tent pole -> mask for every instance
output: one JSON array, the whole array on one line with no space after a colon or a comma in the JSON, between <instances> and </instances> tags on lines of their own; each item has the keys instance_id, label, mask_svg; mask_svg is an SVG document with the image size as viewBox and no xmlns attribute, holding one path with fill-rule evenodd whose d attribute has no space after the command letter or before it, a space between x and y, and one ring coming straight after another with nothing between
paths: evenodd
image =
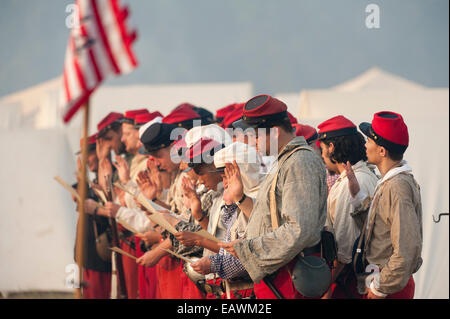
<instances>
[{"instance_id":1,"label":"tent pole","mask_svg":"<svg viewBox=\"0 0 450 319\"><path fill-rule=\"evenodd\" d=\"M86 217L84 203L87 191L87 181L86 177L87 171L87 154L88 156L87 147L88 128L89 120L89 98L84 105L84 115L82 136L83 136L82 148L81 171L81 178L78 189L81 201L78 205L79 215L77 227L76 244L76 259L79 271L78 276L78 285L75 285L75 299L83 299L83 266L85 258L86 224Z\"/></svg>"}]
</instances>

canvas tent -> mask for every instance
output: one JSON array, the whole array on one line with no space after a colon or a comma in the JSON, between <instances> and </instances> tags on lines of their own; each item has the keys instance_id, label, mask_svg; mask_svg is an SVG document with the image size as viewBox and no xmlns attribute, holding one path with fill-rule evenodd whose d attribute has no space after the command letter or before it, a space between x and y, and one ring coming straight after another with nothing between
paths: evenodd
<instances>
[{"instance_id":1,"label":"canvas tent","mask_svg":"<svg viewBox=\"0 0 450 319\"><path fill-rule=\"evenodd\" d=\"M413 169L415 177L421 187L423 211L423 250L422 255L424 262L421 268L414 277L416 282L416 298L449 298L449 225L448 216L444 216L438 224L434 223L432 217L449 211L449 89L430 89L376 68L373 68L360 76L330 89L312 90L305 90L298 94L279 94L280 99L286 96L290 110L296 114L300 122L316 127L323 121L340 114L347 117L357 124L366 121L371 122L374 113L384 110L394 111L402 114L409 129L410 137L410 145L405 154L405 158Z\"/></svg>"},{"instance_id":2,"label":"canvas tent","mask_svg":"<svg viewBox=\"0 0 450 319\"><path fill-rule=\"evenodd\" d=\"M77 218L76 208L68 192L58 185L53 179L56 174L72 184L75 180L74 172L76 168L74 154L79 148L82 114L77 114L69 125L64 126L57 110L58 92L61 81L57 78L28 89L0 98L0 141L4 151L0 163L4 169L0 170L0 179L3 183L0 192L1 211L0 218L0 292L36 291L72 291L66 287L66 280L73 274L72 270L76 222ZM96 132L96 124L108 113L112 111L122 112L131 108L147 108L152 111L157 109L165 114L182 102L188 102L205 107L212 111L231 103L245 101L251 97L253 89L251 83L214 83L208 84L103 86L92 96L89 134Z\"/></svg>"}]
</instances>

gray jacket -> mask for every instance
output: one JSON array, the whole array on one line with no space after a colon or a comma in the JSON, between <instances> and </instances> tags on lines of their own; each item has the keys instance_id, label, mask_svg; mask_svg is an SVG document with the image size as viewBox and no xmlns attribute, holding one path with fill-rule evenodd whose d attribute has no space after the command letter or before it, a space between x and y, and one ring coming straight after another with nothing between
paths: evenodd
<instances>
[{"instance_id":1,"label":"gray jacket","mask_svg":"<svg viewBox=\"0 0 450 319\"><path fill-rule=\"evenodd\" d=\"M290 261L304 249L316 245L320 240L320 233L324 226L326 218L326 205L327 195L326 170L319 155L311 148L307 144L303 137L296 137L287 144L278 156L278 163L274 164L270 172L263 181L254 204L253 210L248 223L245 240L238 242L235 246L236 253L254 282L258 282L266 276L273 273ZM273 232L272 228L269 199L270 188L279 163L282 163L277 180L276 195L277 208L280 219L280 227ZM284 156L294 148L300 146L307 147L311 150L298 150L283 163Z\"/></svg>"}]
</instances>

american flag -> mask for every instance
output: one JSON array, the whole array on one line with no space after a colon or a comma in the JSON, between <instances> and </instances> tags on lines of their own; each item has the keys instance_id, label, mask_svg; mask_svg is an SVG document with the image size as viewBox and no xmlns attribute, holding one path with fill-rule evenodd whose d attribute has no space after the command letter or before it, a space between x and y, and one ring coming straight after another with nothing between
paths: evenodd
<instances>
[{"instance_id":1,"label":"american flag","mask_svg":"<svg viewBox=\"0 0 450 319\"><path fill-rule=\"evenodd\" d=\"M136 31L130 31L126 21L129 14L128 7L122 7L119 0L78 0L76 4L75 17L75 26L71 28L65 59L63 75L63 88L61 96L60 109L64 122L67 123L78 110L87 100L92 92L100 85L102 81L113 75L125 74L133 70L138 64L132 48L132 44L136 38Z\"/></svg>"}]
</instances>

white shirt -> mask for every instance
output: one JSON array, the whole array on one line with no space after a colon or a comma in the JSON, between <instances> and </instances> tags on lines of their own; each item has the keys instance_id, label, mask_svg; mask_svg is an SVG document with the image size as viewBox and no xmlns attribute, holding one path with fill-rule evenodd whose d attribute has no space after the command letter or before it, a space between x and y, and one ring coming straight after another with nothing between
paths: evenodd
<instances>
[{"instance_id":1,"label":"white shirt","mask_svg":"<svg viewBox=\"0 0 450 319\"><path fill-rule=\"evenodd\" d=\"M352 253L354 242L361 233L351 214L354 210L351 199L352 199L349 189L346 171L343 171L330 190L327 200L327 215L328 213L327 225L333 228L338 248L338 261L342 263L347 264L352 261ZM352 166L353 170L361 188L366 194L372 195L375 189L378 180L376 176L368 167L364 161L360 161Z\"/></svg>"}]
</instances>

